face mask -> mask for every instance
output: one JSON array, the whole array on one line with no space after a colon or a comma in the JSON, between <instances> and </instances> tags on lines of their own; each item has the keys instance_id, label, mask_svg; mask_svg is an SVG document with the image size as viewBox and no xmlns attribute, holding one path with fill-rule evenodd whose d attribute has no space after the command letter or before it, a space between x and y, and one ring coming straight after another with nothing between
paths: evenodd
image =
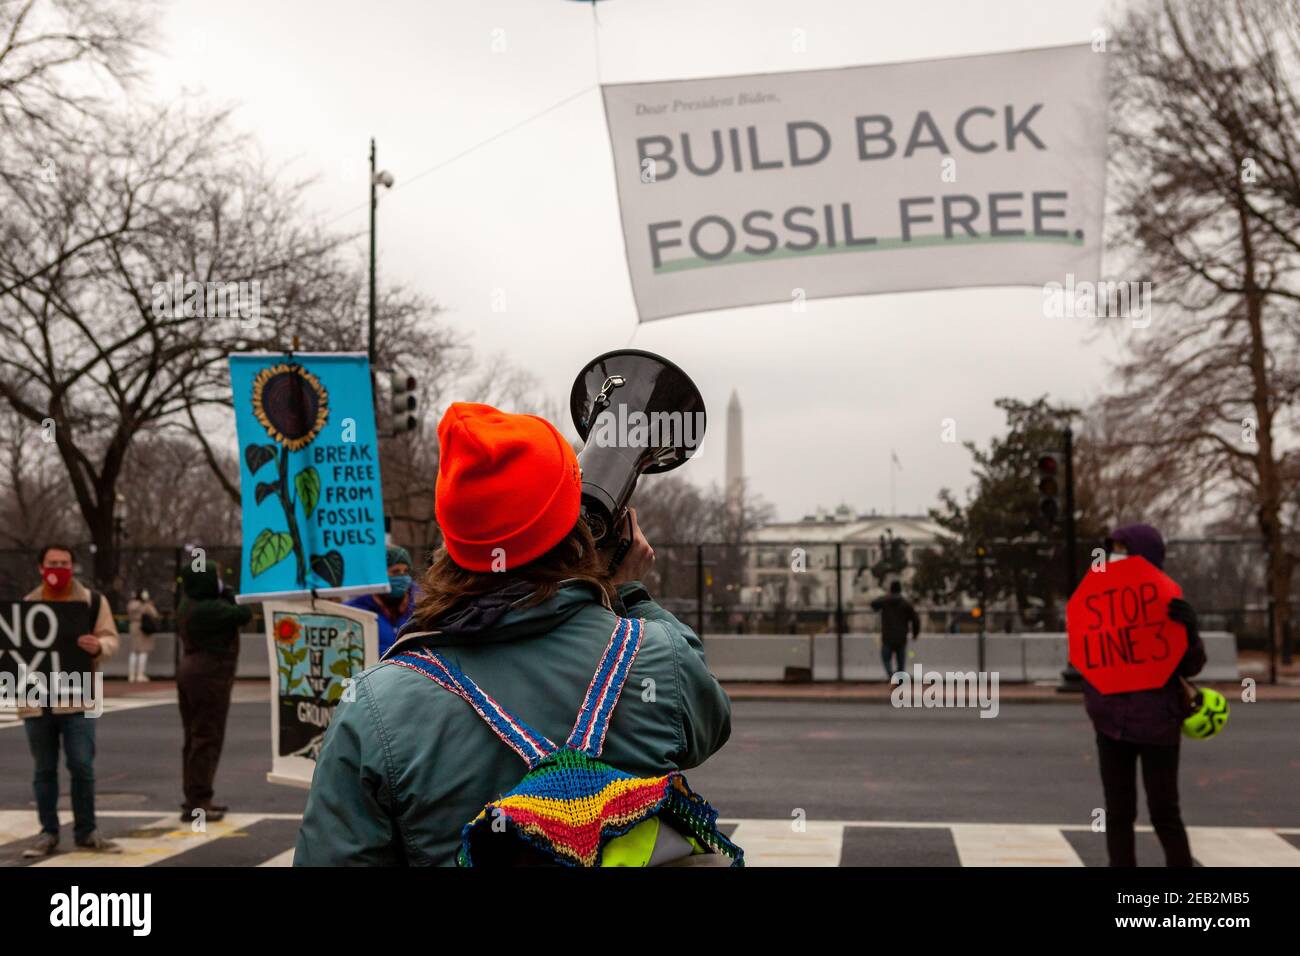
<instances>
[{"instance_id":1,"label":"face mask","mask_svg":"<svg viewBox=\"0 0 1300 956\"><path fill-rule=\"evenodd\" d=\"M407 594L412 582L412 577L409 575L398 575L388 577L391 590L391 596L398 599L402 598Z\"/></svg>"},{"instance_id":2,"label":"face mask","mask_svg":"<svg viewBox=\"0 0 1300 956\"><path fill-rule=\"evenodd\" d=\"M50 589L56 591L61 591L67 587L72 577L72 569L64 567L43 567L42 572L43 580Z\"/></svg>"},{"instance_id":3,"label":"face mask","mask_svg":"<svg viewBox=\"0 0 1300 956\"><path fill-rule=\"evenodd\" d=\"M1108 556L1108 561L1113 563L1114 562L1126 559L1129 555L1121 553L1110 553Z\"/></svg>"}]
</instances>

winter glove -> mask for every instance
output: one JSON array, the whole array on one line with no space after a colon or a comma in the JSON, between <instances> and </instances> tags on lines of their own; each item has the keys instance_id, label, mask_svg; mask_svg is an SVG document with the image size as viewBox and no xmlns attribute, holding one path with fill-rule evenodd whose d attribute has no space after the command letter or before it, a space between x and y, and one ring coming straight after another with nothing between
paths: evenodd
<instances>
[{"instance_id":1,"label":"winter glove","mask_svg":"<svg viewBox=\"0 0 1300 956\"><path fill-rule=\"evenodd\" d=\"M1169 603L1167 612L1170 619L1184 625L1187 633L1187 650L1178 672L1194 674L1199 672L1205 661L1205 652L1201 647L1196 613L1189 603L1180 598L1174 598Z\"/></svg>"},{"instance_id":2,"label":"winter glove","mask_svg":"<svg viewBox=\"0 0 1300 956\"><path fill-rule=\"evenodd\" d=\"M1188 602L1181 598L1174 598L1169 601L1167 612L1169 618L1183 624L1189 630L1189 635L1197 629L1197 619L1195 611Z\"/></svg>"}]
</instances>

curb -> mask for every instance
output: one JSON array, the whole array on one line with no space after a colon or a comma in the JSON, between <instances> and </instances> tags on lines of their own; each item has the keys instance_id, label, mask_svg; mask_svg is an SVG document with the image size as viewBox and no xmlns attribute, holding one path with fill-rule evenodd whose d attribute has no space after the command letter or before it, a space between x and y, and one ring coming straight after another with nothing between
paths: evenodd
<instances>
[{"instance_id":1,"label":"curb","mask_svg":"<svg viewBox=\"0 0 1300 956\"><path fill-rule=\"evenodd\" d=\"M892 690L883 686L869 688L836 691L832 685L822 688L799 690L767 686L747 686L745 682L724 682L722 686L732 701L860 703L890 703ZM1019 688L1012 690L999 687L999 699L1001 703L1066 704L1078 706L1083 703L1083 692L1056 692L1051 689L1027 692ZM1300 685L1282 684L1276 685L1258 684L1258 702L1300 702ZM1240 691L1240 684L1235 682L1206 682L1201 686L1213 687L1231 698ZM807 684L795 686L808 688Z\"/></svg>"}]
</instances>

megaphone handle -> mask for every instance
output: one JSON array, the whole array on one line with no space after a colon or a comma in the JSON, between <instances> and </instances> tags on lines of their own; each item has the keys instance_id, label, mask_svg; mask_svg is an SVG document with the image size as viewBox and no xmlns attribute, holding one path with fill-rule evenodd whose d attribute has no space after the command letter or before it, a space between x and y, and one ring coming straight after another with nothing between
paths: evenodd
<instances>
[{"instance_id":1,"label":"megaphone handle","mask_svg":"<svg viewBox=\"0 0 1300 956\"><path fill-rule=\"evenodd\" d=\"M620 537L618 544L613 549L608 567L608 571L611 575L615 572L630 549L632 543L631 539Z\"/></svg>"}]
</instances>

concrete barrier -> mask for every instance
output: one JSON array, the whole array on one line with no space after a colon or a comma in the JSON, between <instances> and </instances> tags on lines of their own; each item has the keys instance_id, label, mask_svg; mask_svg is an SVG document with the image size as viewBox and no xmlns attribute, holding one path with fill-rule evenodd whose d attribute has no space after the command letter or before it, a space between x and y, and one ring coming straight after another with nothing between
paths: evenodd
<instances>
[{"instance_id":1,"label":"concrete barrier","mask_svg":"<svg viewBox=\"0 0 1300 956\"><path fill-rule=\"evenodd\" d=\"M1038 681L1057 680L1068 659L1068 650L1065 634L1027 634L1021 636L1022 656L1024 670L1022 679L1028 681Z\"/></svg>"},{"instance_id":2,"label":"concrete barrier","mask_svg":"<svg viewBox=\"0 0 1300 956\"><path fill-rule=\"evenodd\" d=\"M833 681L836 676L836 639L834 634L805 635L709 634L704 639L707 661L713 673L721 680L784 681L788 668L812 668L814 681ZM986 637L986 670L999 672L1000 682L1056 681L1067 660L1066 635L1056 634L991 634ZM978 641L975 635L924 634L916 641L908 640L906 662L909 672L918 662L925 671L970 671L978 669ZM844 679L854 681L884 679L879 633L854 633L843 636ZM1208 663L1199 678L1210 681L1234 681L1240 678L1235 637L1231 632L1216 631L1203 633ZM267 678L270 674L263 634L242 633L237 676L243 679ZM174 633L158 633L147 671L153 679L174 680ZM128 672L129 637L122 635L121 651L105 663L105 676L125 678Z\"/></svg>"},{"instance_id":3,"label":"concrete barrier","mask_svg":"<svg viewBox=\"0 0 1300 956\"><path fill-rule=\"evenodd\" d=\"M236 675L239 679L268 678L269 672L265 636L260 633L241 633L240 651ZM172 681L175 677L175 663L176 636L173 632L154 634L155 646L148 659L147 672L152 679ZM126 678L129 670L130 638L128 634L121 634L119 651L105 662L103 669L107 678Z\"/></svg>"},{"instance_id":4,"label":"concrete barrier","mask_svg":"<svg viewBox=\"0 0 1300 956\"><path fill-rule=\"evenodd\" d=\"M1025 680L1056 680L1068 659L1067 635L1059 634L1030 634L1021 636L1024 648L1025 670ZM1229 632L1209 631L1201 635L1206 650L1207 664L1197 678L1210 681L1239 680L1239 673L1235 635Z\"/></svg>"},{"instance_id":5,"label":"concrete barrier","mask_svg":"<svg viewBox=\"0 0 1300 956\"><path fill-rule=\"evenodd\" d=\"M723 680L784 680L787 668L809 668L811 661L811 637L803 635L716 635L705 638L706 658L714 674Z\"/></svg>"},{"instance_id":6,"label":"concrete barrier","mask_svg":"<svg viewBox=\"0 0 1300 956\"><path fill-rule=\"evenodd\" d=\"M703 638L709 667L720 680L783 681L787 667L808 667L811 641L813 680L830 681L836 678L836 638L834 634L804 635L757 635L709 634ZM1001 682L1056 681L1068 658L1067 636L1062 633L1041 634L989 634L985 640L985 670L998 672ZM919 663L925 671L962 672L978 670L978 638L974 635L922 634L917 641L908 640L906 662L909 671ZM843 675L845 680L883 680L880 634L854 633L843 635ZM1239 680L1235 637L1231 632L1216 631L1203 633L1208 663L1199 678L1212 681Z\"/></svg>"},{"instance_id":7,"label":"concrete barrier","mask_svg":"<svg viewBox=\"0 0 1300 956\"><path fill-rule=\"evenodd\" d=\"M1229 632L1206 632L1203 637L1207 654L1207 664L1197 679L1213 681L1235 681L1241 678L1239 669L1235 636Z\"/></svg>"}]
</instances>

